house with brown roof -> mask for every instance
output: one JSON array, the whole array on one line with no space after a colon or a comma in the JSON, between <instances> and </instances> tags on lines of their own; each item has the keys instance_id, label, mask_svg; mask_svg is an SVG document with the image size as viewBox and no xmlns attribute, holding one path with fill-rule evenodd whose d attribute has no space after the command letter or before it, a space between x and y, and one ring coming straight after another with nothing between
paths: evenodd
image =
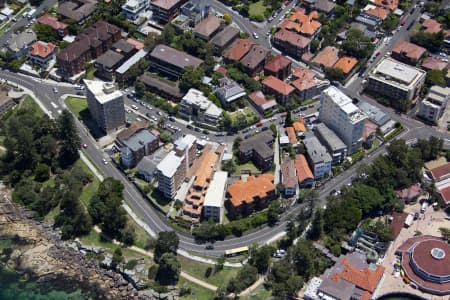
<instances>
[{"instance_id":1,"label":"house with brown roof","mask_svg":"<svg viewBox=\"0 0 450 300\"><path fill-rule=\"evenodd\" d=\"M264 66L264 75L267 76L271 75L276 77L281 80L282 80L286 79L289 75L291 70L291 66L292 64L291 60L286 57L282 55L278 55L274 57Z\"/></svg>"},{"instance_id":2,"label":"house with brown roof","mask_svg":"<svg viewBox=\"0 0 450 300\"><path fill-rule=\"evenodd\" d=\"M193 31L195 36L205 41L208 41L216 35L221 29L222 23L222 19L219 18L213 15L209 15L208 17L201 22L195 27Z\"/></svg>"},{"instance_id":3,"label":"house with brown roof","mask_svg":"<svg viewBox=\"0 0 450 300\"><path fill-rule=\"evenodd\" d=\"M288 55L292 56L296 58L301 58L304 53L308 53L311 41L312 40L308 38L296 33L283 28L282 28L273 35L272 40L273 45L284 53Z\"/></svg>"},{"instance_id":4,"label":"house with brown roof","mask_svg":"<svg viewBox=\"0 0 450 300\"><path fill-rule=\"evenodd\" d=\"M62 2L58 5L57 14L62 18L75 20L78 24L82 24L95 12L97 3L99 1L93 0L71 0Z\"/></svg>"},{"instance_id":5,"label":"house with brown roof","mask_svg":"<svg viewBox=\"0 0 450 300\"><path fill-rule=\"evenodd\" d=\"M313 98L319 96L321 92L329 86L330 82L327 80L322 80L318 78L316 73L312 70L301 67L299 67L292 73L292 77L294 80L290 83L295 89L300 98L304 100Z\"/></svg>"},{"instance_id":6,"label":"house with brown roof","mask_svg":"<svg viewBox=\"0 0 450 300\"><path fill-rule=\"evenodd\" d=\"M280 167L281 175L282 190L285 196L287 197L291 197L295 195L297 190L298 183L297 181L296 170L294 160L287 160L282 163Z\"/></svg>"},{"instance_id":7,"label":"house with brown roof","mask_svg":"<svg viewBox=\"0 0 450 300\"><path fill-rule=\"evenodd\" d=\"M228 50L226 50L223 55L224 61L227 63L233 63L241 60L251 49L255 44L251 39L244 39L238 38L240 39L235 40Z\"/></svg>"},{"instance_id":8,"label":"house with brown roof","mask_svg":"<svg viewBox=\"0 0 450 300\"><path fill-rule=\"evenodd\" d=\"M441 166L428 170L428 172L432 180L436 183L450 178L450 162L447 163Z\"/></svg>"},{"instance_id":9,"label":"house with brown roof","mask_svg":"<svg viewBox=\"0 0 450 300\"><path fill-rule=\"evenodd\" d=\"M304 155L300 154L296 156L295 163L296 172L299 186L302 187L307 187L312 185L314 181L314 176L312 172Z\"/></svg>"},{"instance_id":10,"label":"house with brown roof","mask_svg":"<svg viewBox=\"0 0 450 300\"><path fill-rule=\"evenodd\" d=\"M249 101L256 109L262 116L268 116L272 114L273 112L277 111L277 104L275 100L266 98L262 91L256 91L248 95Z\"/></svg>"},{"instance_id":11,"label":"house with brown roof","mask_svg":"<svg viewBox=\"0 0 450 300\"><path fill-rule=\"evenodd\" d=\"M40 41L36 41L31 45L31 49L29 55L31 64L36 64L42 67L43 68L45 68L50 60L54 58L56 51L56 45L53 44Z\"/></svg>"},{"instance_id":12,"label":"house with brown roof","mask_svg":"<svg viewBox=\"0 0 450 300\"><path fill-rule=\"evenodd\" d=\"M290 98L290 97L295 90L294 87L283 81L282 81L276 77L272 76L269 76L264 79L262 83L263 87L263 91L265 94L269 94L274 95L278 103L282 104L283 106Z\"/></svg>"},{"instance_id":13,"label":"house with brown roof","mask_svg":"<svg viewBox=\"0 0 450 300\"><path fill-rule=\"evenodd\" d=\"M301 118L297 121L293 122L292 128L293 127L297 135L303 133L307 131L307 129L305 125L304 119L302 118Z\"/></svg>"},{"instance_id":14,"label":"house with brown roof","mask_svg":"<svg viewBox=\"0 0 450 300\"><path fill-rule=\"evenodd\" d=\"M154 0L150 2L150 7L153 13L153 18L159 22L165 24L173 20L178 14L182 5L188 1L186 0Z\"/></svg>"},{"instance_id":15,"label":"house with brown roof","mask_svg":"<svg viewBox=\"0 0 450 300\"><path fill-rule=\"evenodd\" d=\"M188 192L183 205L183 215L193 222L198 223L201 217L206 194L207 190L215 172L215 166L219 158L217 154L211 151L207 151L199 158L201 161L199 166L194 176L194 181Z\"/></svg>"},{"instance_id":16,"label":"house with brown roof","mask_svg":"<svg viewBox=\"0 0 450 300\"><path fill-rule=\"evenodd\" d=\"M295 9L297 10L293 13L279 25L282 28L292 31L294 31L304 36L313 39L320 31L321 27L321 23L317 20L318 14L314 11L306 15L303 9Z\"/></svg>"},{"instance_id":17,"label":"house with brown roof","mask_svg":"<svg viewBox=\"0 0 450 300\"><path fill-rule=\"evenodd\" d=\"M98 21L92 25L82 33L78 35L74 42L73 42L65 48L60 51L57 55L58 72L64 79L68 79L73 76L83 71L83 67L85 63L94 59L95 59L108 50L116 42L121 38L121 30L116 26L103 21Z\"/></svg>"},{"instance_id":18,"label":"house with brown roof","mask_svg":"<svg viewBox=\"0 0 450 300\"><path fill-rule=\"evenodd\" d=\"M261 72L270 55L271 51L268 49L260 45L253 45L250 50L240 61L244 67L248 75L254 77L257 73Z\"/></svg>"},{"instance_id":19,"label":"house with brown roof","mask_svg":"<svg viewBox=\"0 0 450 300\"><path fill-rule=\"evenodd\" d=\"M431 34L440 32L443 28L442 29L442 24L433 19L427 19L423 21L422 26L425 30L424 31Z\"/></svg>"},{"instance_id":20,"label":"house with brown roof","mask_svg":"<svg viewBox=\"0 0 450 300\"><path fill-rule=\"evenodd\" d=\"M296 146L298 141L297 140L297 136L295 131L293 127L286 127L286 133L289 139L289 143L295 146Z\"/></svg>"},{"instance_id":21,"label":"house with brown roof","mask_svg":"<svg viewBox=\"0 0 450 300\"><path fill-rule=\"evenodd\" d=\"M320 66L331 68L339 59L339 50L335 47L331 46L327 46L321 51L317 54L313 60L313 62L319 65Z\"/></svg>"},{"instance_id":22,"label":"house with brown roof","mask_svg":"<svg viewBox=\"0 0 450 300\"><path fill-rule=\"evenodd\" d=\"M397 60L413 65L417 64L420 59L422 58L426 51L426 49L424 48L409 42L403 40L395 44L395 45L392 50L392 57Z\"/></svg>"},{"instance_id":23,"label":"house with brown roof","mask_svg":"<svg viewBox=\"0 0 450 300\"><path fill-rule=\"evenodd\" d=\"M55 17L48 14L45 14L36 19L36 20L38 24L43 24L48 25L59 35L57 36L63 37L68 34L68 24L61 22Z\"/></svg>"},{"instance_id":24,"label":"house with brown roof","mask_svg":"<svg viewBox=\"0 0 450 300\"><path fill-rule=\"evenodd\" d=\"M398 198L406 203L409 203L418 199L422 194L422 190L419 182L408 187L398 190L395 191L397 198Z\"/></svg>"},{"instance_id":25,"label":"house with brown roof","mask_svg":"<svg viewBox=\"0 0 450 300\"><path fill-rule=\"evenodd\" d=\"M166 81L161 80L156 76L150 73L146 72L136 79L145 84L147 90L166 98L171 101L178 102L182 99L184 95L179 88L178 83L174 84L170 84Z\"/></svg>"},{"instance_id":26,"label":"house with brown roof","mask_svg":"<svg viewBox=\"0 0 450 300\"><path fill-rule=\"evenodd\" d=\"M423 61L421 67L427 71L434 70L443 70L448 67L448 63L434 57L426 57Z\"/></svg>"},{"instance_id":27,"label":"house with brown roof","mask_svg":"<svg viewBox=\"0 0 450 300\"><path fill-rule=\"evenodd\" d=\"M186 67L199 67L203 62L203 60L178 50L162 44L155 47L149 56L151 69L156 70L156 71L175 78L180 78L184 72Z\"/></svg>"},{"instance_id":28,"label":"house with brown roof","mask_svg":"<svg viewBox=\"0 0 450 300\"><path fill-rule=\"evenodd\" d=\"M358 61L356 58L348 56L342 56L333 66L333 68L336 68L342 70L343 73L347 76L354 68L357 65Z\"/></svg>"},{"instance_id":29,"label":"house with brown roof","mask_svg":"<svg viewBox=\"0 0 450 300\"><path fill-rule=\"evenodd\" d=\"M253 176L248 176L246 181L240 180L228 186L227 191L227 199L226 204L230 217L245 216L250 214L256 210L260 210L266 207L270 201L276 199L277 194L275 185L273 184L274 180L274 175L267 173L269 174L263 174L257 177Z\"/></svg>"}]
</instances>

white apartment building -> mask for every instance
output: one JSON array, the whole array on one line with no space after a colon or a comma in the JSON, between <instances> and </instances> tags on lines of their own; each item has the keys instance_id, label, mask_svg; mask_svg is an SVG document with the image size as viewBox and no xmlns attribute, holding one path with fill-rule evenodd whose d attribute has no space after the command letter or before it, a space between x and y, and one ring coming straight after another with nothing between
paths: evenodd
<instances>
[{"instance_id":1,"label":"white apartment building","mask_svg":"<svg viewBox=\"0 0 450 300\"><path fill-rule=\"evenodd\" d=\"M129 0L122 6L122 10L125 17L129 20L133 22L137 20L140 17L141 13L149 9L150 7L150 0Z\"/></svg>"},{"instance_id":2,"label":"white apartment building","mask_svg":"<svg viewBox=\"0 0 450 300\"><path fill-rule=\"evenodd\" d=\"M157 166L158 190L163 193L166 198L174 199L177 191L183 181L186 174L186 169L183 165L184 161L184 156L178 156L175 151L171 151Z\"/></svg>"},{"instance_id":3,"label":"white apartment building","mask_svg":"<svg viewBox=\"0 0 450 300\"><path fill-rule=\"evenodd\" d=\"M441 117L446 107L449 98L450 92L450 88L446 87L445 88L438 86L434 86L430 88L429 92L424 100L420 103L419 108L418 116L423 118L431 122L437 122Z\"/></svg>"},{"instance_id":4,"label":"white apartment building","mask_svg":"<svg viewBox=\"0 0 450 300\"><path fill-rule=\"evenodd\" d=\"M415 67L402 63L391 58L385 58L379 62L369 75L367 89L390 98L401 100L402 99L410 100L414 98L424 83L425 82L426 72Z\"/></svg>"},{"instance_id":5,"label":"white apartment building","mask_svg":"<svg viewBox=\"0 0 450 300\"><path fill-rule=\"evenodd\" d=\"M103 131L107 133L117 129L121 126L125 124L125 113L123 95L121 91L116 89L115 85L110 83L106 83L102 81L86 80L85 78L84 83L86 87L86 92L88 108L92 117Z\"/></svg>"},{"instance_id":6,"label":"white apartment building","mask_svg":"<svg viewBox=\"0 0 450 300\"><path fill-rule=\"evenodd\" d=\"M361 149L362 145L363 130L365 121L367 117L352 101L350 98L334 86L331 86L321 93L321 105L319 113L319 120L336 133L339 138L346 144L348 149L347 153L351 154Z\"/></svg>"},{"instance_id":7,"label":"white apartment building","mask_svg":"<svg viewBox=\"0 0 450 300\"><path fill-rule=\"evenodd\" d=\"M180 105L180 109L179 113L184 119L189 120L195 121L203 125L212 129L216 129L222 116L222 110L209 100L201 91L191 88L187 93L182 99Z\"/></svg>"},{"instance_id":8,"label":"white apartment building","mask_svg":"<svg viewBox=\"0 0 450 300\"><path fill-rule=\"evenodd\" d=\"M224 202L225 195L227 184L228 173L224 171L217 171L214 175L205 196L205 200L203 206L203 212L204 218L211 219L215 222L222 223L223 218Z\"/></svg>"}]
</instances>

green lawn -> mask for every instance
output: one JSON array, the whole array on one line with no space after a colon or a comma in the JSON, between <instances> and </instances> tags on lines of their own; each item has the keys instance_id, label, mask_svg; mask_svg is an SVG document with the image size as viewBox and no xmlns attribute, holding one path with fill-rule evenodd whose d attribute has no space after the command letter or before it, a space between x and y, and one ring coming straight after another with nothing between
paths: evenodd
<instances>
[{"instance_id":1,"label":"green lawn","mask_svg":"<svg viewBox=\"0 0 450 300\"><path fill-rule=\"evenodd\" d=\"M56 217L59 213L60 212L60 208L59 205L58 205L49 212L44 218L44 219L48 224L53 225Z\"/></svg>"},{"instance_id":2,"label":"green lawn","mask_svg":"<svg viewBox=\"0 0 450 300\"><path fill-rule=\"evenodd\" d=\"M195 277L218 287L225 286L231 278L235 277L239 270L239 268L224 267L222 270L215 273L215 266L213 265L202 263L188 259L182 256L178 256L178 259L181 265L182 270L187 273ZM205 275L206 271L210 266L212 269L211 275L207 278Z\"/></svg>"},{"instance_id":3,"label":"green lawn","mask_svg":"<svg viewBox=\"0 0 450 300\"><path fill-rule=\"evenodd\" d=\"M249 6L249 15L252 16L258 16L256 15L264 16L264 13L267 7L265 5L264 7L264 2L265 1L261 0L260 1L252 3Z\"/></svg>"},{"instance_id":4,"label":"green lawn","mask_svg":"<svg viewBox=\"0 0 450 300\"><path fill-rule=\"evenodd\" d=\"M363 150L361 150L356 152L351 155L352 160L352 164L353 163L357 161L365 155L365 151Z\"/></svg>"},{"instance_id":5,"label":"green lawn","mask_svg":"<svg viewBox=\"0 0 450 300\"><path fill-rule=\"evenodd\" d=\"M368 153L370 153L377 149L378 147L381 142L379 139L375 139L373 143L371 148L369 150L368 148Z\"/></svg>"},{"instance_id":6,"label":"green lawn","mask_svg":"<svg viewBox=\"0 0 450 300\"><path fill-rule=\"evenodd\" d=\"M257 167L253 164L254 163L250 161L244 164L238 165L236 166L236 170L233 175L237 176L241 175L241 171L244 170L249 170L253 173L260 173L260 172Z\"/></svg>"},{"instance_id":7,"label":"green lawn","mask_svg":"<svg viewBox=\"0 0 450 300\"><path fill-rule=\"evenodd\" d=\"M191 294L179 298L182 300L196 300L203 299L201 300L213 299L215 295L216 294L212 291L195 284L181 277L180 278L177 286L179 287L186 286L184 287L189 287L191 290Z\"/></svg>"},{"instance_id":8,"label":"green lawn","mask_svg":"<svg viewBox=\"0 0 450 300\"><path fill-rule=\"evenodd\" d=\"M88 107L86 98L78 97L67 97L65 101L70 110L76 115L78 119L82 119L81 114L82 111L87 110Z\"/></svg>"},{"instance_id":9,"label":"green lawn","mask_svg":"<svg viewBox=\"0 0 450 300\"><path fill-rule=\"evenodd\" d=\"M89 80L93 80L94 79L94 75L96 71L96 70L97 69L93 68L86 71L86 73L85 78Z\"/></svg>"},{"instance_id":10,"label":"green lawn","mask_svg":"<svg viewBox=\"0 0 450 300\"><path fill-rule=\"evenodd\" d=\"M26 96L25 99L23 99L19 106L20 109L29 109L34 111L35 115L40 116L44 116L45 114L40 108L38 104L29 96Z\"/></svg>"}]
</instances>

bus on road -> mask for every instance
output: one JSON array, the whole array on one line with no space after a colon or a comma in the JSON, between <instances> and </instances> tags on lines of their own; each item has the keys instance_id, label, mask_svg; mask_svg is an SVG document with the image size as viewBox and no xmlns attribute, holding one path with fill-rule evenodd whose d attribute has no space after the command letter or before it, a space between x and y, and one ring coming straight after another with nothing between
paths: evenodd
<instances>
[{"instance_id":1,"label":"bus on road","mask_svg":"<svg viewBox=\"0 0 450 300\"><path fill-rule=\"evenodd\" d=\"M248 246L244 246L244 247L235 248L233 249L225 250L224 256L227 257L231 257L240 255L245 254L249 252L249 248Z\"/></svg>"}]
</instances>

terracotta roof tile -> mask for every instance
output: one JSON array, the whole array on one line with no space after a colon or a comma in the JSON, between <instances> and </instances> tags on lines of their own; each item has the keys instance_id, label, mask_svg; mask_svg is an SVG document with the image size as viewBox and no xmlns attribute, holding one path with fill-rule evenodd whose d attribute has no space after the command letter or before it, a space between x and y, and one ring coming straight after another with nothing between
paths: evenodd
<instances>
[{"instance_id":1,"label":"terracotta roof tile","mask_svg":"<svg viewBox=\"0 0 450 300\"><path fill-rule=\"evenodd\" d=\"M293 123L293 127L296 132L306 132L307 130L303 119L300 120L302 121L297 121Z\"/></svg>"},{"instance_id":2,"label":"terracotta roof tile","mask_svg":"<svg viewBox=\"0 0 450 300\"><path fill-rule=\"evenodd\" d=\"M277 55L268 62L264 67L264 69L270 71L274 73L276 73L281 70L291 65L292 64L291 60L286 57L282 55Z\"/></svg>"},{"instance_id":3,"label":"terracotta roof tile","mask_svg":"<svg viewBox=\"0 0 450 300\"><path fill-rule=\"evenodd\" d=\"M346 74L347 74L357 65L358 61L357 59L349 56L343 56L335 63L333 67L336 68L341 69L345 75Z\"/></svg>"},{"instance_id":4,"label":"terracotta roof tile","mask_svg":"<svg viewBox=\"0 0 450 300\"><path fill-rule=\"evenodd\" d=\"M221 19L213 15L209 15L208 17L201 22L194 28L194 32L203 36L210 37L214 32L220 28L221 24Z\"/></svg>"},{"instance_id":5,"label":"terracotta roof tile","mask_svg":"<svg viewBox=\"0 0 450 300\"><path fill-rule=\"evenodd\" d=\"M424 48L409 42L403 40L397 43L392 50L393 53L397 53L399 55L405 55L407 58L417 60L421 58L427 50Z\"/></svg>"},{"instance_id":6,"label":"terracotta roof tile","mask_svg":"<svg viewBox=\"0 0 450 300\"><path fill-rule=\"evenodd\" d=\"M313 180L314 178L313 174L308 164L304 155L300 154L296 156L295 163L297 174L298 180L300 184L309 179L309 180Z\"/></svg>"},{"instance_id":7,"label":"terracotta roof tile","mask_svg":"<svg viewBox=\"0 0 450 300\"><path fill-rule=\"evenodd\" d=\"M275 177L271 174L263 174L257 177L251 176L248 177L246 182L240 180L228 186L227 192L230 195L229 200L234 207L238 207L244 203L252 203L255 199L257 197L263 198L276 189L275 185L273 183Z\"/></svg>"},{"instance_id":8,"label":"terracotta roof tile","mask_svg":"<svg viewBox=\"0 0 450 300\"><path fill-rule=\"evenodd\" d=\"M262 84L275 91L278 93L286 96L292 93L295 89L290 85L274 76L270 75L263 80Z\"/></svg>"},{"instance_id":9,"label":"terracotta roof tile","mask_svg":"<svg viewBox=\"0 0 450 300\"><path fill-rule=\"evenodd\" d=\"M390 11L384 8L380 7L374 7L376 8L372 8L365 11L366 14L374 16L382 20L384 20L389 16L390 12Z\"/></svg>"},{"instance_id":10,"label":"terracotta roof tile","mask_svg":"<svg viewBox=\"0 0 450 300\"><path fill-rule=\"evenodd\" d=\"M428 19L423 21L422 26L426 28L425 31L425 32L430 33L436 33L442 30L442 26L440 23L433 19Z\"/></svg>"},{"instance_id":11,"label":"terracotta roof tile","mask_svg":"<svg viewBox=\"0 0 450 300\"><path fill-rule=\"evenodd\" d=\"M290 44L296 47L301 49L305 48L310 44L311 40L294 32L282 28L274 34L274 39L289 43Z\"/></svg>"},{"instance_id":12,"label":"terracotta roof tile","mask_svg":"<svg viewBox=\"0 0 450 300\"><path fill-rule=\"evenodd\" d=\"M441 196L443 201L448 204L450 203L450 186L447 187L438 191Z\"/></svg>"},{"instance_id":13,"label":"terracotta roof tile","mask_svg":"<svg viewBox=\"0 0 450 300\"><path fill-rule=\"evenodd\" d=\"M127 41L130 44L134 45L137 50L139 50L143 49L145 45L142 43L132 38L128 38Z\"/></svg>"},{"instance_id":14,"label":"terracotta roof tile","mask_svg":"<svg viewBox=\"0 0 450 300\"><path fill-rule=\"evenodd\" d=\"M313 79L316 75L316 73L310 69L305 68L301 67L299 67L293 71L292 74L293 78L296 79L302 78L305 79Z\"/></svg>"},{"instance_id":15,"label":"terracotta roof tile","mask_svg":"<svg viewBox=\"0 0 450 300\"><path fill-rule=\"evenodd\" d=\"M378 265L374 271L367 268L363 270L360 270L354 266L350 265L348 258L344 258L342 261L343 269L341 273L336 273L337 277L349 282L353 284L359 288L371 293L375 290L377 286L383 275L385 268L382 266Z\"/></svg>"},{"instance_id":16,"label":"terracotta roof tile","mask_svg":"<svg viewBox=\"0 0 450 300\"><path fill-rule=\"evenodd\" d=\"M298 183L297 179L296 174L295 164L293 160L289 160L284 162L283 162L280 167L282 175L282 184L286 187L291 188L295 188Z\"/></svg>"},{"instance_id":17,"label":"terracotta roof tile","mask_svg":"<svg viewBox=\"0 0 450 300\"><path fill-rule=\"evenodd\" d=\"M202 163L199 168L195 174L196 178L193 184L195 186L206 187L208 183L207 180L211 178L214 173L215 169L215 165L218 159L218 155L213 152L207 152L204 157Z\"/></svg>"},{"instance_id":18,"label":"terracotta roof tile","mask_svg":"<svg viewBox=\"0 0 450 300\"><path fill-rule=\"evenodd\" d=\"M38 56L42 58L46 58L47 57L53 53L56 47L57 46L51 43L47 43L40 41L35 41L31 46L30 54L33 56Z\"/></svg>"},{"instance_id":19,"label":"terracotta roof tile","mask_svg":"<svg viewBox=\"0 0 450 300\"><path fill-rule=\"evenodd\" d=\"M321 23L315 20L318 16L317 12L311 12L310 14L306 15L303 11L297 10L288 18L288 22L284 23L286 29L295 30L300 33L310 36L315 34L321 27Z\"/></svg>"},{"instance_id":20,"label":"terracotta roof tile","mask_svg":"<svg viewBox=\"0 0 450 300\"><path fill-rule=\"evenodd\" d=\"M446 164L435 168L430 170L431 173L434 180L436 181L440 181L446 177L450 176L450 162Z\"/></svg>"},{"instance_id":21,"label":"terracotta roof tile","mask_svg":"<svg viewBox=\"0 0 450 300\"><path fill-rule=\"evenodd\" d=\"M447 67L448 63L436 58L432 57L428 57L424 59L421 66L425 69L430 70L443 70Z\"/></svg>"},{"instance_id":22,"label":"terracotta roof tile","mask_svg":"<svg viewBox=\"0 0 450 300\"><path fill-rule=\"evenodd\" d=\"M286 130L286 132L289 138L289 142L292 144L296 144L297 142L297 137L295 131L293 127L287 127Z\"/></svg>"},{"instance_id":23,"label":"terracotta roof tile","mask_svg":"<svg viewBox=\"0 0 450 300\"><path fill-rule=\"evenodd\" d=\"M272 107L277 105L276 101L272 99L267 99L263 93L261 92L263 91L256 91L248 95L249 100L255 104L255 105L259 106L264 110Z\"/></svg>"},{"instance_id":24,"label":"terracotta roof tile","mask_svg":"<svg viewBox=\"0 0 450 300\"><path fill-rule=\"evenodd\" d=\"M224 58L231 61L238 61L244 57L250 50L253 45L255 45L255 43L250 39L237 39L231 46L223 55Z\"/></svg>"},{"instance_id":25,"label":"terracotta roof tile","mask_svg":"<svg viewBox=\"0 0 450 300\"><path fill-rule=\"evenodd\" d=\"M37 22L41 24L45 24L50 26L55 30L62 30L66 29L69 25L59 21L58 20L56 17L46 14L37 18Z\"/></svg>"},{"instance_id":26,"label":"terracotta roof tile","mask_svg":"<svg viewBox=\"0 0 450 300\"><path fill-rule=\"evenodd\" d=\"M313 62L326 67L331 67L338 61L339 57L338 55L339 51L336 47L328 46L323 49L323 50L319 52L315 58L314 57Z\"/></svg>"},{"instance_id":27,"label":"terracotta roof tile","mask_svg":"<svg viewBox=\"0 0 450 300\"><path fill-rule=\"evenodd\" d=\"M374 3L378 6L384 7L390 9L391 11L395 10L398 6L399 0L374 0Z\"/></svg>"}]
</instances>

